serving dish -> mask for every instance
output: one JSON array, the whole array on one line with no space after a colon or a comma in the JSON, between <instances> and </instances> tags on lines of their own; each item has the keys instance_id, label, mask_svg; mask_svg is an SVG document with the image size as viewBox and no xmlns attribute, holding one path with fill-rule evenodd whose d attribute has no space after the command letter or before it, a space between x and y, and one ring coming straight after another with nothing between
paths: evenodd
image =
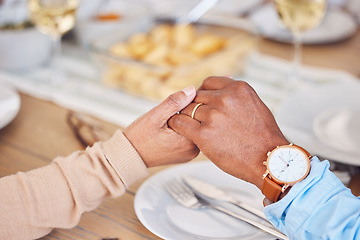
<instances>
[{"instance_id":1,"label":"serving dish","mask_svg":"<svg viewBox=\"0 0 360 240\"><path fill-rule=\"evenodd\" d=\"M226 75L235 76L241 74L243 65L247 55L255 46L254 36L238 29L206 24L197 24L191 25L192 30L177 24L152 21L149 25L113 33L95 40L92 45L92 55L103 74L103 82L108 85L145 98L158 100L163 99L170 94L191 85L199 87L205 78L212 75ZM201 48L206 52L206 47L213 48L219 47L208 54L194 49ZM164 42L172 40L180 44L187 42L185 47L177 45L172 45ZM135 51L136 53L131 55L128 51ZM139 55L146 51L145 57ZM188 38L187 33L193 37ZM169 33L165 30L170 28Z\"/></svg>"}]
</instances>

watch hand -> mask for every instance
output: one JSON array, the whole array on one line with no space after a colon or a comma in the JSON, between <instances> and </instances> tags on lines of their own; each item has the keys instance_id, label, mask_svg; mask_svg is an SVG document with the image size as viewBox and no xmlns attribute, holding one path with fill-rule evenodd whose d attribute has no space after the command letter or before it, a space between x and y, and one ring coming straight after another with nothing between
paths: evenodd
<instances>
[{"instance_id":1,"label":"watch hand","mask_svg":"<svg viewBox=\"0 0 360 240\"><path fill-rule=\"evenodd\" d=\"M288 164L279 172L284 172L285 170L289 165Z\"/></svg>"},{"instance_id":2,"label":"watch hand","mask_svg":"<svg viewBox=\"0 0 360 240\"><path fill-rule=\"evenodd\" d=\"M287 165L289 163L281 156L278 157Z\"/></svg>"},{"instance_id":3,"label":"watch hand","mask_svg":"<svg viewBox=\"0 0 360 240\"><path fill-rule=\"evenodd\" d=\"M293 161L294 161L295 157L299 154L296 154L296 156L292 157L293 158L289 160L288 163L289 163Z\"/></svg>"}]
</instances>

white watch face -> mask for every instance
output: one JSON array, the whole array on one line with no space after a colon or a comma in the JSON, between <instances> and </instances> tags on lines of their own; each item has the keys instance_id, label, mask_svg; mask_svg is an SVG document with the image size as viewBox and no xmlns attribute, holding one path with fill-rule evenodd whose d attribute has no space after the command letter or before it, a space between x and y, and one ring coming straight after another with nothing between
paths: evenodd
<instances>
[{"instance_id":1,"label":"white watch face","mask_svg":"<svg viewBox=\"0 0 360 240\"><path fill-rule=\"evenodd\" d=\"M293 183L298 181L304 178L308 174L309 168L309 159L302 151L295 147L289 146L281 146L272 152L268 159L268 169L271 175L281 182L286 183Z\"/></svg>"}]
</instances>

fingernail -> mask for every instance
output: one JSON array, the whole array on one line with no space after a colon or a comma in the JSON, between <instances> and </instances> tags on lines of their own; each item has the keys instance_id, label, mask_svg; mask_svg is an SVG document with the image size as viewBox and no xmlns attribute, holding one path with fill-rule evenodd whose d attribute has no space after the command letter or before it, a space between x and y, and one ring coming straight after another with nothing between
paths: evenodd
<instances>
[{"instance_id":1,"label":"fingernail","mask_svg":"<svg viewBox=\"0 0 360 240\"><path fill-rule=\"evenodd\" d=\"M229 75L224 76L231 79L233 79L233 77Z\"/></svg>"},{"instance_id":2,"label":"fingernail","mask_svg":"<svg viewBox=\"0 0 360 240\"><path fill-rule=\"evenodd\" d=\"M185 94L187 96L193 95L192 94L196 91L194 86L189 86L187 87L182 90Z\"/></svg>"}]
</instances>

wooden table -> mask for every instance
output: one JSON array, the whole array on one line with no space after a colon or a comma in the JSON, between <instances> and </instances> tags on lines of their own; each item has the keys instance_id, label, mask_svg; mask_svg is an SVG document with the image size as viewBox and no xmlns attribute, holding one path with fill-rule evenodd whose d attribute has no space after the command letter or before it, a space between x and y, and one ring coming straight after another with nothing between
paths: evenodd
<instances>
[{"instance_id":1,"label":"wooden table","mask_svg":"<svg viewBox=\"0 0 360 240\"><path fill-rule=\"evenodd\" d=\"M0 177L13 174L19 171L25 171L43 166L49 163L58 155L67 155L74 151L83 149L65 121L68 110L51 103L21 94L21 109L14 121L0 131ZM142 182L147 179L137 181L121 198L105 200L101 206L93 212L85 213L77 227L67 230L57 229L42 239L85 239L99 239L107 237L116 237L123 240L142 239L159 239L142 225L136 217L133 206L134 194ZM330 67L347 71L360 77L360 30L352 38L335 44L308 46L304 46L304 63L317 66ZM273 55L291 60L292 48L291 44L284 44L263 39L259 43L260 52ZM360 194L360 181L358 175L350 186L356 194ZM100 121L106 131L113 133L119 126ZM150 168L151 175L167 167ZM202 159L204 155L197 158Z\"/></svg>"}]
</instances>

